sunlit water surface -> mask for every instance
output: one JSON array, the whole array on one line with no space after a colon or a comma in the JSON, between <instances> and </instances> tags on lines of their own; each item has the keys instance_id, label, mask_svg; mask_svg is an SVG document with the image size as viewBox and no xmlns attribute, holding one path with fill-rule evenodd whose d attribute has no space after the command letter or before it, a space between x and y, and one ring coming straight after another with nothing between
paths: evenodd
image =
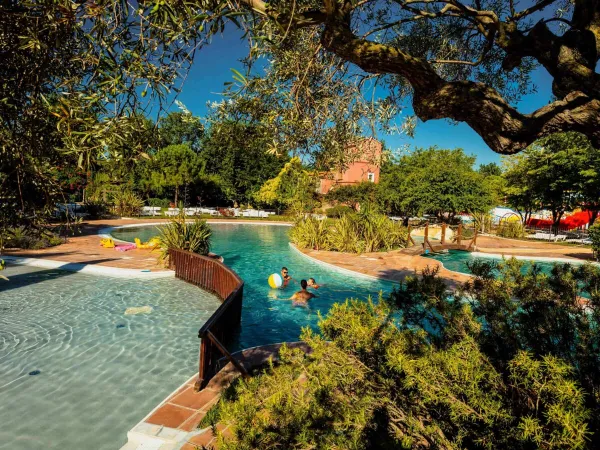
<instances>
[{"instance_id":1,"label":"sunlit water surface","mask_svg":"<svg viewBox=\"0 0 600 450\"><path fill-rule=\"evenodd\" d=\"M126 432L164 398L197 370L198 347L197 330L220 304L216 298L177 279L129 280L10 265L3 273L10 281L0 281L0 449L22 450L43 449L117 449L126 442ZM233 344L236 349L283 341L297 340L303 326L316 327L318 311L326 312L332 304L353 297L362 299L391 291L392 284L342 274L311 262L291 249L288 244L288 227L259 225L215 224L212 250L225 257L225 262L245 280L242 324ZM267 283L268 274L279 271L284 264L295 279L314 277L323 285L308 308L293 307L288 299L298 285L293 285L284 290L271 290ZM150 227L115 230L115 237L133 241L134 236L145 240L156 234L156 228ZM151 314L125 315L127 307L152 306Z\"/></svg>"}]
</instances>

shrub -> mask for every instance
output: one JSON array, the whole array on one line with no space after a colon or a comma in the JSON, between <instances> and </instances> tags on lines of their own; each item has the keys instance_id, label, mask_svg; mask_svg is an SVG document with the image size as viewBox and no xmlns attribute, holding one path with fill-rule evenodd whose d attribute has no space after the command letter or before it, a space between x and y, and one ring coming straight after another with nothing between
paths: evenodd
<instances>
[{"instance_id":1,"label":"shrub","mask_svg":"<svg viewBox=\"0 0 600 450\"><path fill-rule=\"evenodd\" d=\"M498 236L506 238L523 238L525 235L525 228L520 221L507 221L505 220L500 223L496 233Z\"/></svg>"},{"instance_id":2,"label":"shrub","mask_svg":"<svg viewBox=\"0 0 600 450\"><path fill-rule=\"evenodd\" d=\"M589 239L591 240L592 244L591 244L595 259L598 260L600 257L600 223L596 223L588 229L589 235Z\"/></svg>"},{"instance_id":3,"label":"shrub","mask_svg":"<svg viewBox=\"0 0 600 450\"><path fill-rule=\"evenodd\" d=\"M6 248L33 249L34 250L51 247L62 244L63 240L58 236L47 230L33 229L29 229L25 227L15 227L7 230L3 238L3 246Z\"/></svg>"},{"instance_id":4,"label":"shrub","mask_svg":"<svg viewBox=\"0 0 600 450\"><path fill-rule=\"evenodd\" d=\"M590 266L576 267L557 265L549 276L540 276L535 268L523 276L520 262L513 260L504 264L482 263L472 268L476 278L452 293L434 271L425 270L421 279L411 277L387 299L381 297L377 303L351 300L335 305L319 323L320 335L306 327L300 337L313 351L309 354L282 346L278 365L271 364L260 375L238 382L211 413L211 422L230 427L226 438L220 434L218 445L222 450L258 448L421 449L594 449L600 442L600 365L600 329L589 319L600 315L597 292L586 309L577 301L582 289L591 294L600 280L600 269Z\"/></svg>"},{"instance_id":5,"label":"shrub","mask_svg":"<svg viewBox=\"0 0 600 450\"><path fill-rule=\"evenodd\" d=\"M350 214L354 212L354 210L348 206L342 205L338 205L331 208L325 210L325 213L328 218L339 218L347 214Z\"/></svg>"},{"instance_id":6,"label":"shrub","mask_svg":"<svg viewBox=\"0 0 600 450\"><path fill-rule=\"evenodd\" d=\"M108 210L108 205L104 201L100 200L87 200L84 204L85 210L88 215L89 213L89 218L93 219L97 219L101 218L107 214Z\"/></svg>"},{"instance_id":7,"label":"shrub","mask_svg":"<svg viewBox=\"0 0 600 450\"><path fill-rule=\"evenodd\" d=\"M297 220L294 226L290 231L290 238L299 248L307 248L319 250L326 250L329 248L328 235L328 225L326 220L319 220L312 217L308 217Z\"/></svg>"},{"instance_id":8,"label":"shrub","mask_svg":"<svg viewBox=\"0 0 600 450\"><path fill-rule=\"evenodd\" d=\"M168 199L154 198L150 198L146 200L147 206L153 207L168 208L170 205L170 200Z\"/></svg>"},{"instance_id":9,"label":"shrub","mask_svg":"<svg viewBox=\"0 0 600 450\"><path fill-rule=\"evenodd\" d=\"M186 221L185 217L181 213L178 217L172 218L166 226L159 228L159 234L161 253L160 258L163 262L168 260L168 250L172 248L184 250L203 255L208 255L210 248L210 240L212 232L205 220Z\"/></svg>"},{"instance_id":10,"label":"shrub","mask_svg":"<svg viewBox=\"0 0 600 450\"><path fill-rule=\"evenodd\" d=\"M327 249L336 251L354 253L384 251L405 247L408 236L408 230L384 215L367 212L343 214L340 218L321 221L311 218L304 218L297 221L290 232L290 240L300 248Z\"/></svg>"},{"instance_id":11,"label":"shrub","mask_svg":"<svg viewBox=\"0 0 600 450\"><path fill-rule=\"evenodd\" d=\"M133 191L126 189L115 191L112 195L112 200L115 212L118 216L130 216L139 215L139 213L144 204L143 200Z\"/></svg>"}]
</instances>

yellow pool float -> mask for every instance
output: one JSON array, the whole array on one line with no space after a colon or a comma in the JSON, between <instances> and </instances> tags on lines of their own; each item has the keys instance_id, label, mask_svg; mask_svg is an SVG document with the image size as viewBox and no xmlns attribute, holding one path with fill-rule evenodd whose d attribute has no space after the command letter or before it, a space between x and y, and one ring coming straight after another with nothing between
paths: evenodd
<instances>
[{"instance_id":1,"label":"yellow pool float","mask_svg":"<svg viewBox=\"0 0 600 450\"><path fill-rule=\"evenodd\" d=\"M100 240L100 245L105 248L114 248L115 246L113 239L109 238L104 238Z\"/></svg>"},{"instance_id":2,"label":"yellow pool float","mask_svg":"<svg viewBox=\"0 0 600 450\"><path fill-rule=\"evenodd\" d=\"M136 245L138 249L153 249L159 246L160 242L160 240L158 237L154 237L145 243L142 243L140 239L139 238L135 238L134 240Z\"/></svg>"}]
</instances>

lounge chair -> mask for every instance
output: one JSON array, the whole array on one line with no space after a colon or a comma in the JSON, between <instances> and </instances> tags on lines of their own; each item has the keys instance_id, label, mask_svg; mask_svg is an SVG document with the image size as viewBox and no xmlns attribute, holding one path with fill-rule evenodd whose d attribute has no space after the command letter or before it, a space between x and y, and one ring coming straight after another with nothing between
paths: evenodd
<instances>
[{"instance_id":1,"label":"lounge chair","mask_svg":"<svg viewBox=\"0 0 600 450\"><path fill-rule=\"evenodd\" d=\"M176 216L180 214L180 209L178 208L169 208L167 209L169 210L165 211L165 215L170 216Z\"/></svg>"}]
</instances>

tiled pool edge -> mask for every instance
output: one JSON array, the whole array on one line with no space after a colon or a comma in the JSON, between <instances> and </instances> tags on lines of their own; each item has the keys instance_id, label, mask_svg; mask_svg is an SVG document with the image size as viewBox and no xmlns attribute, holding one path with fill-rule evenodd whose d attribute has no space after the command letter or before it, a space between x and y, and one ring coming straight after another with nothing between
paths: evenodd
<instances>
[{"instance_id":1,"label":"tiled pool edge","mask_svg":"<svg viewBox=\"0 0 600 450\"><path fill-rule=\"evenodd\" d=\"M195 375L190 378L176 389L163 400L127 433L128 441L120 450L190 450L198 448L204 445L214 444L215 438L210 427L200 429L195 427L209 410L219 401L222 391L226 389L239 374L232 363L227 363L217 374L202 391L196 392L194 388ZM248 370L264 365L271 358L276 359L280 348L284 343L279 343L253 347L238 351L232 354ZM157 423L170 420L169 415L173 416L176 407L190 410L188 418L179 418L179 424L176 428ZM312 351L303 341L285 343L292 348L299 348L306 352ZM226 434L227 428L217 424L218 431Z\"/></svg>"},{"instance_id":2,"label":"tiled pool edge","mask_svg":"<svg viewBox=\"0 0 600 450\"><path fill-rule=\"evenodd\" d=\"M45 258L37 258L21 257L10 255L0 255L0 259L4 259L7 262L15 264L41 268L63 270L99 276L106 276L118 278L132 278L149 279L174 277L175 272L170 270L164 270L152 272L141 269L131 269L108 266L91 265L83 263L68 262L53 260Z\"/></svg>"}]
</instances>

